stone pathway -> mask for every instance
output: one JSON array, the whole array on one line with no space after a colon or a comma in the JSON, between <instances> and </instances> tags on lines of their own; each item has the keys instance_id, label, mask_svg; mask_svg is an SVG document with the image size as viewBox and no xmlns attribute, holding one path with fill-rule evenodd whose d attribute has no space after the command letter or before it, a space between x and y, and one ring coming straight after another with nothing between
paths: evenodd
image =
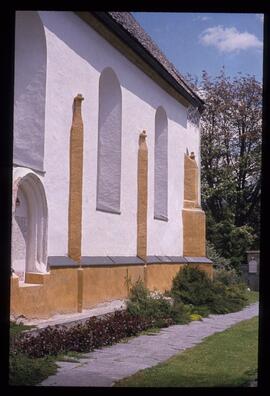
<instances>
[{"instance_id":1,"label":"stone pathway","mask_svg":"<svg viewBox=\"0 0 270 396\"><path fill-rule=\"evenodd\" d=\"M162 329L159 333L151 335L142 335L131 339L126 343L120 343L84 354L84 358L79 359L79 363L63 362L58 362L59 368L56 374L47 378L39 385L46 386L59 386L110 387L117 381L133 374L140 370L151 367L166 360L176 354L201 342L204 338L217 332L221 332L235 324L241 321L246 320L258 315L258 303L255 303L238 312L222 315L211 315L201 321L193 321L186 325L175 325Z\"/></svg>"}]
</instances>

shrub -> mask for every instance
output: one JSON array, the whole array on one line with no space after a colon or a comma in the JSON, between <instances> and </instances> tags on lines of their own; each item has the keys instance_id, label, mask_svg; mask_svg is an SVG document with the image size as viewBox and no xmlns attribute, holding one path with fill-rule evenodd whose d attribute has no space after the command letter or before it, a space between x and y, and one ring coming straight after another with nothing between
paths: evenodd
<instances>
[{"instance_id":1,"label":"shrub","mask_svg":"<svg viewBox=\"0 0 270 396\"><path fill-rule=\"evenodd\" d=\"M145 303L150 296L150 292L145 286L142 280L139 278L131 287L129 293L129 300L132 302L136 302Z\"/></svg>"},{"instance_id":2,"label":"shrub","mask_svg":"<svg viewBox=\"0 0 270 396\"><path fill-rule=\"evenodd\" d=\"M241 285L233 285L227 286L216 280L213 284L214 296L213 301L209 305L209 309L210 307L212 313L221 314L238 311L242 309L246 305L247 301L248 301L244 290Z\"/></svg>"},{"instance_id":3,"label":"shrub","mask_svg":"<svg viewBox=\"0 0 270 396\"><path fill-rule=\"evenodd\" d=\"M190 305L191 313L207 316L211 313L221 314L225 313L238 311L244 307L248 301L247 298L244 285L240 283L236 283L237 279L234 272L227 274L222 272L219 279L210 280L206 273L198 268L186 266L182 271L181 269L173 280L173 284L171 292L175 300Z\"/></svg>"},{"instance_id":4,"label":"shrub","mask_svg":"<svg viewBox=\"0 0 270 396\"><path fill-rule=\"evenodd\" d=\"M137 315L144 318L150 318L153 320L155 327L164 327L176 323L188 323L190 320L190 310L182 303L176 301L172 303L160 293L156 292L152 293L144 286L143 282L139 279L132 287L129 294L129 300L127 303L127 311L132 315Z\"/></svg>"},{"instance_id":5,"label":"shrub","mask_svg":"<svg viewBox=\"0 0 270 396\"><path fill-rule=\"evenodd\" d=\"M193 313L193 314L190 315L191 322L192 321L201 321L202 320L202 316L198 314Z\"/></svg>"},{"instance_id":6,"label":"shrub","mask_svg":"<svg viewBox=\"0 0 270 396\"><path fill-rule=\"evenodd\" d=\"M162 324L165 319L171 318L172 308L170 302L166 299L159 293L155 293L155 297L151 295L150 291L144 286L143 282L140 279L131 287L129 295L129 299L127 303L127 311L132 315L136 315L145 318L150 318L155 321L156 321L155 325L156 327L158 323Z\"/></svg>"},{"instance_id":7,"label":"shrub","mask_svg":"<svg viewBox=\"0 0 270 396\"><path fill-rule=\"evenodd\" d=\"M213 275L213 279L220 282L226 286L232 285L236 285L241 283L241 281L240 277L235 269L225 270L227 269L217 269L219 270L214 270Z\"/></svg>"},{"instance_id":8,"label":"shrub","mask_svg":"<svg viewBox=\"0 0 270 396\"><path fill-rule=\"evenodd\" d=\"M216 269L230 269L231 265L230 261L229 259L224 257L216 250L215 246L211 242L207 241L206 244L206 250L207 256L213 263L213 267Z\"/></svg>"},{"instance_id":9,"label":"shrub","mask_svg":"<svg viewBox=\"0 0 270 396\"><path fill-rule=\"evenodd\" d=\"M208 317L211 313L211 311L209 307L207 306L190 306L192 307L191 310L192 308L192 313L197 314L203 317Z\"/></svg>"},{"instance_id":10,"label":"shrub","mask_svg":"<svg viewBox=\"0 0 270 396\"><path fill-rule=\"evenodd\" d=\"M184 303L178 301L174 301L172 307L172 317L176 324L186 324L190 322L191 321L190 316L192 313L190 306L183 304Z\"/></svg>"},{"instance_id":11,"label":"shrub","mask_svg":"<svg viewBox=\"0 0 270 396\"><path fill-rule=\"evenodd\" d=\"M72 327L68 328L64 326L47 327L36 334L26 333L16 337L12 340L11 347L12 352L16 351L20 353L24 353L29 356L37 358L49 355L55 355L69 351L86 352L102 346L111 345L123 338L136 335L140 332L148 328L153 327L153 322L151 318L143 318L132 315L124 311L117 311L113 314L110 314L103 318L92 317L83 324L78 324Z\"/></svg>"},{"instance_id":12,"label":"shrub","mask_svg":"<svg viewBox=\"0 0 270 396\"><path fill-rule=\"evenodd\" d=\"M177 301L183 302L185 304L191 304L197 306L203 305L207 305L213 299L212 284L210 279L205 272L201 270L196 267L191 267L187 266L180 270L177 274L173 280L173 282L171 291L173 298Z\"/></svg>"}]
</instances>

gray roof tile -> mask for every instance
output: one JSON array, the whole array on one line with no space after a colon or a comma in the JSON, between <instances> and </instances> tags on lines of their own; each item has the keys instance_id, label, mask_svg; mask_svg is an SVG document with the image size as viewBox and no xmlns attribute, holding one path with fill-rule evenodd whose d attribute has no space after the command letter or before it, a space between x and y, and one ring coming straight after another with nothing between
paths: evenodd
<instances>
[{"instance_id":1,"label":"gray roof tile","mask_svg":"<svg viewBox=\"0 0 270 396\"><path fill-rule=\"evenodd\" d=\"M157 44L153 40L144 30L141 26L136 20L131 13L127 12L108 12L107 14L119 25L136 41L165 69L174 79L177 83L189 93L193 98L198 100L199 102L203 103L203 100L195 93L172 63L169 61L159 48Z\"/></svg>"}]
</instances>

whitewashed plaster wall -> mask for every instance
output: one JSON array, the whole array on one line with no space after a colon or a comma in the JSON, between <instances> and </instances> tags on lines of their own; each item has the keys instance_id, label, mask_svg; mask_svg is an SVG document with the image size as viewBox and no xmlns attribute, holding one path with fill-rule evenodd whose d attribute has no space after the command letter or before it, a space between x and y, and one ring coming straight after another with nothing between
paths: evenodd
<instances>
[{"instance_id":1,"label":"whitewashed plaster wall","mask_svg":"<svg viewBox=\"0 0 270 396\"><path fill-rule=\"evenodd\" d=\"M47 75L46 98L45 147L45 171L44 183L47 196L49 217L48 228L48 255L67 255L69 178L69 143L73 98L79 93L83 94L82 113L84 124L84 161L83 194L82 255L96 256L101 255L136 255L137 199L137 159L139 134L144 128L147 132L147 138L149 161L148 190L148 255L182 255L182 222L184 159L185 148L198 154L199 136L198 131L187 129L186 109L147 76L72 12L51 12L43 11L38 13L44 24L47 43ZM111 67L117 75L122 91L122 160L121 179L121 215L96 211L96 205L98 122L98 90L100 73L107 67ZM168 119L168 222L154 220L154 170L155 112L160 105L166 112Z\"/></svg>"},{"instance_id":2,"label":"whitewashed plaster wall","mask_svg":"<svg viewBox=\"0 0 270 396\"><path fill-rule=\"evenodd\" d=\"M25 166L39 171L43 171L44 159L44 140L45 118L46 80L46 43L44 29L40 19L38 13L33 11L16 12L15 39L16 46L15 57L14 101L14 162L18 165Z\"/></svg>"}]
</instances>

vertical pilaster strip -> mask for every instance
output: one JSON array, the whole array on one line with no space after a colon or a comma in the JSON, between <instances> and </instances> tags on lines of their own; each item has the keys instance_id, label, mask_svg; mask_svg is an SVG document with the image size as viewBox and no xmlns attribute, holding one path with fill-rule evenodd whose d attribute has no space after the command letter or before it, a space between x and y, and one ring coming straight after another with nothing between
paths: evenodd
<instances>
[{"instance_id":1,"label":"vertical pilaster strip","mask_svg":"<svg viewBox=\"0 0 270 396\"><path fill-rule=\"evenodd\" d=\"M147 289L148 285L148 270L146 261L145 260L144 269L144 285Z\"/></svg>"},{"instance_id":2,"label":"vertical pilaster strip","mask_svg":"<svg viewBox=\"0 0 270 396\"><path fill-rule=\"evenodd\" d=\"M82 212L82 188L83 166L83 124L81 112L81 103L83 99L82 95L78 94L74 99L73 108L73 117L70 135L70 179L69 202L69 207L68 252L69 257L76 261L79 261L81 256L81 234Z\"/></svg>"},{"instance_id":3,"label":"vertical pilaster strip","mask_svg":"<svg viewBox=\"0 0 270 396\"><path fill-rule=\"evenodd\" d=\"M78 268L77 271L77 282L78 288L77 305L77 310L78 312L82 312L83 304L83 268Z\"/></svg>"},{"instance_id":4,"label":"vertical pilaster strip","mask_svg":"<svg viewBox=\"0 0 270 396\"><path fill-rule=\"evenodd\" d=\"M199 197L198 184L199 172L193 151L189 156L185 154L184 165L184 203L182 212L183 230L183 255L193 257L204 257L206 254L206 246L205 242L206 238L205 221L205 214L199 205Z\"/></svg>"},{"instance_id":5,"label":"vertical pilaster strip","mask_svg":"<svg viewBox=\"0 0 270 396\"><path fill-rule=\"evenodd\" d=\"M199 207L198 192L198 180L199 176L198 167L195 158L194 152L191 152L190 156L186 155L185 154L184 163L184 207Z\"/></svg>"},{"instance_id":6,"label":"vertical pilaster strip","mask_svg":"<svg viewBox=\"0 0 270 396\"><path fill-rule=\"evenodd\" d=\"M143 131L140 135L139 139L138 160L138 198L137 221L137 255L145 261L147 256L147 212L148 190L148 150L146 142L146 131Z\"/></svg>"}]
</instances>

